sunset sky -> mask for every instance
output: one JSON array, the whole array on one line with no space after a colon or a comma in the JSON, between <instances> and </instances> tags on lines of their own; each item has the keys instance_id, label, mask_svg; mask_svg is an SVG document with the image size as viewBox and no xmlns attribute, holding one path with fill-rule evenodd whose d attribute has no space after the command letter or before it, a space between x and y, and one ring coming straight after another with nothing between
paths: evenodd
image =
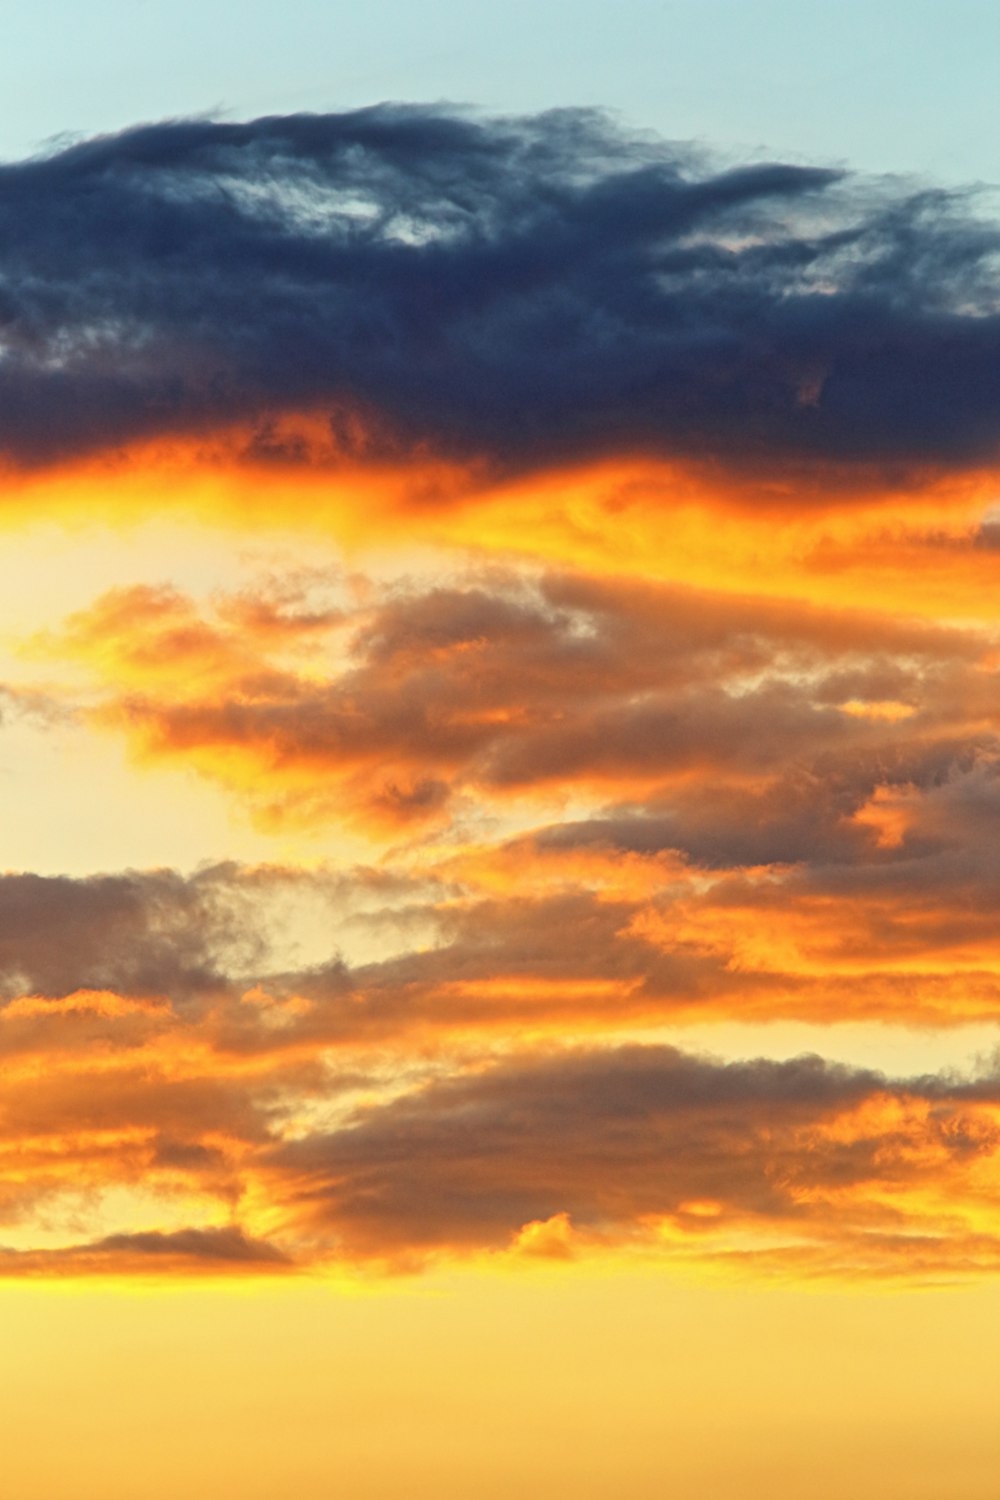
<instances>
[{"instance_id":1,"label":"sunset sky","mask_svg":"<svg viewBox=\"0 0 1000 1500\"><path fill-rule=\"evenodd\" d=\"M1000 1440L989 1348L1000 1304L1000 226L992 180L996 7L845 4L835 20L787 3L513 7L292 4L115 5L45 2L17 16L2 68L18 72L0 160L0 1038L0 1288L5 1491L17 1500L273 1500L579 1496L732 1500L995 1500Z\"/></svg>"}]
</instances>

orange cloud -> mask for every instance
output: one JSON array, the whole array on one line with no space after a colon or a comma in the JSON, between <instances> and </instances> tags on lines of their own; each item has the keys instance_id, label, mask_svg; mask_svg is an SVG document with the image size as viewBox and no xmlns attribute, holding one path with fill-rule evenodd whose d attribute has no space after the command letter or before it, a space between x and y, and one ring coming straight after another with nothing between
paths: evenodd
<instances>
[{"instance_id":1,"label":"orange cloud","mask_svg":"<svg viewBox=\"0 0 1000 1500\"><path fill-rule=\"evenodd\" d=\"M312 606L289 590L219 599L207 614L174 590L138 588L113 592L32 646L35 653L80 664L99 693L89 711L94 722L123 731L142 760L184 763L246 799L266 825L348 818L383 833L409 824L440 823L465 802L536 803L568 794L649 802L662 787L713 778L726 788L772 785L784 766L836 756L874 765L966 740L991 745L989 635L981 628L950 629L863 612L825 611L763 596L737 597L674 586L632 586L571 575L535 576L510 570L468 583L385 593L360 605ZM875 794L871 784L853 812Z\"/></svg>"}]
</instances>

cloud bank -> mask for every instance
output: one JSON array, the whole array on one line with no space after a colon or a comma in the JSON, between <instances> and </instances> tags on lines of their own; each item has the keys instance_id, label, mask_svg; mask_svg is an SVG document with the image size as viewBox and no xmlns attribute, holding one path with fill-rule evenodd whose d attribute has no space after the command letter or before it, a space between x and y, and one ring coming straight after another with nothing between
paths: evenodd
<instances>
[{"instance_id":1,"label":"cloud bank","mask_svg":"<svg viewBox=\"0 0 1000 1500\"><path fill-rule=\"evenodd\" d=\"M523 119L488 119L445 109L386 104L349 113L265 118L243 124L195 120L146 125L0 168L0 450L15 464L38 465L148 437L241 425L249 453L293 463L309 455L274 431L274 420L289 411L320 416L327 455L427 450L507 471L637 452L759 473L807 464L885 469L993 465L1000 438L997 230L957 194L778 161L720 167L701 152L618 130L594 111L559 111Z\"/></svg>"}]
</instances>

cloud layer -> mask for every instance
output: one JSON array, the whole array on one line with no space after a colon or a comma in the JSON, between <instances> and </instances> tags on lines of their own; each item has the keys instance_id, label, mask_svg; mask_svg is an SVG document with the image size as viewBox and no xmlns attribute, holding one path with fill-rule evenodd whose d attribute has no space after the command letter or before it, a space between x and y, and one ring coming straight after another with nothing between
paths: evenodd
<instances>
[{"instance_id":1,"label":"cloud layer","mask_svg":"<svg viewBox=\"0 0 1000 1500\"><path fill-rule=\"evenodd\" d=\"M873 1068L859 1039L885 1024L958 1033L1000 1022L1000 778L995 483L1000 417L997 233L962 196L785 163L720 166L702 152L620 132L588 111L495 121L443 109L384 106L347 115L148 125L0 170L0 446L8 513L99 524L135 512L113 588L88 584L83 558L17 583L46 625L5 644L2 794L42 786L52 744L127 755L101 788L75 788L121 822L138 788L184 814L193 777L267 851L258 865L206 847L192 813L187 868L0 874L0 1275L289 1275L302 1268L414 1269L439 1258L663 1257L798 1276L949 1278L997 1271L1000 1092L995 1061L922 1076L918 1064ZM762 1023L754 1055L793 1024L853 1063L733 1055L747 1024ZM190 546L161 554L163 513L185 518ZM684 1027L713 1025L719 1056L684 1049ZM215 587L208 558L225 552L227 585Z\"/></svg>"}]
</instances>

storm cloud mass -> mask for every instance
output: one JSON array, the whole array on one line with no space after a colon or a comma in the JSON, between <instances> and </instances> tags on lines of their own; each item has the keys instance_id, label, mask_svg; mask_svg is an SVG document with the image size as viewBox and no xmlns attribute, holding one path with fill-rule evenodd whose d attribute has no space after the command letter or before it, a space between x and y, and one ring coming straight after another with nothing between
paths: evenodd
<instances>
[{"instance_id":1,"label":"storm cloud mass","mask_svg":"<svg viewBox=\"0 0 1000 1500\"><path fill-rule=\"evenodd\" d=\"M489 119L432 107L382 105L350 113L266 118L243 124L191 119L139 127L0 168L0 448L15 465L37 465L146 437L239 424L252 454L294 462L305 455L270 425L286 411L318 414L328 430L327 456L427 450L504 472L628 451L759 473L816 464L890 466L982 465L996 459L1000 434L998 231L962 195L780 162L720 166L697 150L619 131L594 111L559 111L523 119Z\"/></svg>"}]
</instances>

